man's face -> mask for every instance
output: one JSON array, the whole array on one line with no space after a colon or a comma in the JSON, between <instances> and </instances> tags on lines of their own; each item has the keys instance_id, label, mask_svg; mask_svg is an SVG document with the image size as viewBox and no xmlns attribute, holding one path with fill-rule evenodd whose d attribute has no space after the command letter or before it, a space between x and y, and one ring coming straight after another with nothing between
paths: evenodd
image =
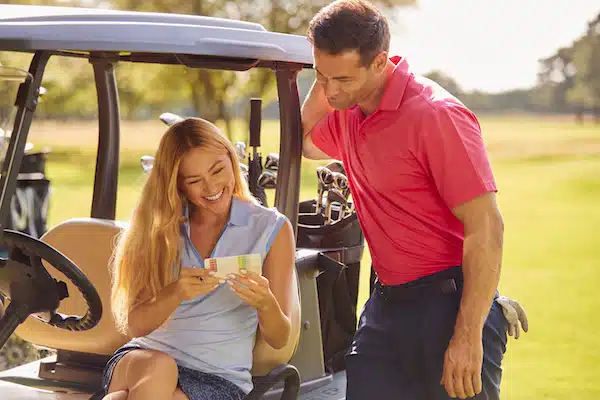
<instances>
[{"instance_id":1,"label":"man's face","mask_svg":"<svg viewBox=\"0 0 600 400\"><path fill-rule=\"evenodd\" d=\"M335 109L340 110L345 109L359 103L370 95L374 88L374 81L375 75L370 66L362 66L360 62L360 54L355 50L347 51L336 55L332 55L324 51L314 48L313 51L314 56L317 82L323 86L329 104Z\"/></svg>"}]
</instances>

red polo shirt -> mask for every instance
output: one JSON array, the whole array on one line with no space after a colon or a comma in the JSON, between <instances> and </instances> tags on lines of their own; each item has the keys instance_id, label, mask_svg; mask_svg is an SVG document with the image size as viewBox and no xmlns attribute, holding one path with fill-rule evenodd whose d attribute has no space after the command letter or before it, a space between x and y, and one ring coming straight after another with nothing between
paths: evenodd
<instances>
[{"instance_id":1,"label":"red polo shirt","mask_svg":"<svg viewBox=\"0 0 600 400\"><path fill-rule=\"evenodd\" d=\"M343 161L360 223L369 247L374 267L381 282L388 285L400 284L462 264L464 233L463 224L454 216L451 209L488 191L497 190L482 138L480 126L475 116L459 101L432 81L411 74L407 61L399 57L392 57L392 61L396 64L378 109L366 117L358 106L328 114L312 129L311 136L314 144L331 157Z\"/></svg>"}]
</instances>

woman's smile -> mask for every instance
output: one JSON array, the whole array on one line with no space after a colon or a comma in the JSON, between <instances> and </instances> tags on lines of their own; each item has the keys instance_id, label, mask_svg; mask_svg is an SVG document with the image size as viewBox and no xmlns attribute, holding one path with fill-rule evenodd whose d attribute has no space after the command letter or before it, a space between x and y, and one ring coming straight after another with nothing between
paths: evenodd
<instances>
[{"instance_id":1,"label":"woman's smile","mask_svg":"<svg viewBox=\"0 0 600 400\"><path fill-rule=\"evenodd\" d=\"M205 196L204 198L209 201L214 202L218 201L221 198L224 191L224 188L217 193L217 194L210 196Z\"/></svg>"}]
</instances>

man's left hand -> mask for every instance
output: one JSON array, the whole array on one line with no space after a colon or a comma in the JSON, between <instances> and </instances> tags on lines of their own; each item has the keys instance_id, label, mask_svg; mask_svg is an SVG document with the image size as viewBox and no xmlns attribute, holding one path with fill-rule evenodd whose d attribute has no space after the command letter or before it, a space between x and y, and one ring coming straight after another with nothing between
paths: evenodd
<instances>
[{"instance_id":1,"label":"man's left hand","mask_svg":"<svg viewBox=\"0 0 600 400\"><path fill-rule=\"evenodd\" d=\"M482 384L481 375L483 359L483 347L481 334L455 332L445 353L443 371L441 382L450 397L464 399L475 396L482 391Z\"/></svg>"}]
</instances>

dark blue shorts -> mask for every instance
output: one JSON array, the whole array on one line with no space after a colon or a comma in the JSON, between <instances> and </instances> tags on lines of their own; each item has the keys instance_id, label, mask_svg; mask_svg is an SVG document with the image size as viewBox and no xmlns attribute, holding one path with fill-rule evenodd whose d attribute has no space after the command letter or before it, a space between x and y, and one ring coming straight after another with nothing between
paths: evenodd
<instances>
[{"instance_id":1,"label":"dark blue shorts","mask_svg":"<svg viewBox=\"0 0 600 400\"><path fill-rule=\"evenodd\" d=\"M462 272L459 266L445 271L401 286L413 286L443 281L454 278L456 290L452 285L440 288L440 284L421 294L420 290L407 291L413 296L396 296L392 294L402 294L403 290L386 292L378 283L362 311L357 331L350 349L346 356L347 378L347 400L377 399L382 400L445 400L450 398L440 383L443 369L444 355L453 333L462 291ZM474 398L480 400L499 400L502 373L501 364L506 349L508 324L499 305L494 301L483 330L483 340L484 356L482 374L483 391Z\"/></svg>"},{"instance_id":2,"label":"dark blue shorts","mask_svg":"<svg viewBox=\"0 0 600 400\"><path fill-rule=\"evenodd\" d=\"M246 396L245 392L239 387L233 383L221 377L184 367L178 365L178 386L187 396L191 400L203 400L207 399L222 400L243 400ZM109 360L104 370L102 384L104 395L108 390L114 369L123 356L129 352L135 350L142 348L134 345L125 345L117 350Z\"/></svg>"}]
</instances>

